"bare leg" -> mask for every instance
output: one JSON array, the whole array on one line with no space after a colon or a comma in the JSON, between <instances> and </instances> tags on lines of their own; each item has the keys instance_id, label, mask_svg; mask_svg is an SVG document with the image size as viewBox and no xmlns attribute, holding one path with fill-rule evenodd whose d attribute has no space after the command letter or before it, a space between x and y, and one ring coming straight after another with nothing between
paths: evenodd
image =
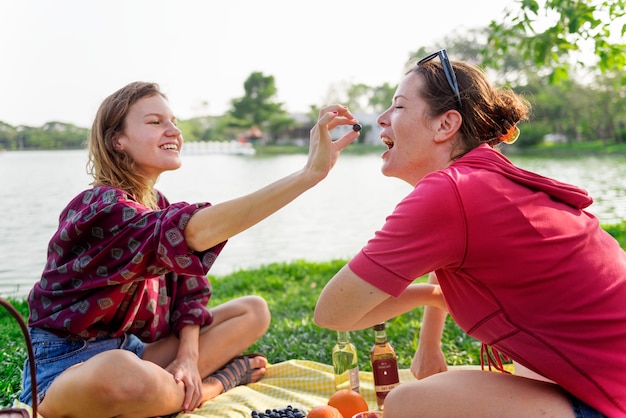
<instances>
[{"instance_id":1,"label":"bare leg","mask_svg":"<svg viewBox=\"0 0 626 418\"><path fill-rule=\"evenodd\" d=\"M92 418L116 417L120 418L149 417L170 414L181 410L185 392L184 383L176 383L173 377L165 368L175 358L178 347L178 340L174 335L163 340L147 345L142 359L125 350L113 350L97 355L85 362L66 370L54 380L40 406L41 415L47 418L76 418L88 416ZM247 296L230 301L212 309L214 322L201 330L198 365L201 375L204 379L202 401L212 399L223 391L222 383L209 375L221 368L230 360L247 349L263 335L269 326L271 316L264 299L254 296ZM251 367L257 369L252 375L252 381L257 381L264 375L267 361L263 356L250 359Z\"/></svg>"},{"instance_id":2,"label":"bare leg","mask_svg":"<svg viewBox=\"0 0 626 418\"><path fill-rule=\"evenodd\" d=\"M87 417L93 418L108 417L146 417L176 412L181 409L184 393L183 383L177 384L168 372L153 363L141 360L133 353L123 350L112 350L97 355L85 362L68 369L54 380L39 408L40 414L46 418L68 417Z\"/></svg>"},{"instance_id":3,"label":"bare leg","mask_svg":"<svg viewBox=\"0 0 626 418\"><path fill-rule=\"evenodd\" d=\"M461 417L468 418L476 417L485 418L508 418L547 417L574 418L574 413L564 391L555 384L517 376L477 370L464 370L439 373L419 381L402 384L391 391L385 401L384 408L385 418L414 418L418 417L439 418Z\"/></svg>"}]
</instances>

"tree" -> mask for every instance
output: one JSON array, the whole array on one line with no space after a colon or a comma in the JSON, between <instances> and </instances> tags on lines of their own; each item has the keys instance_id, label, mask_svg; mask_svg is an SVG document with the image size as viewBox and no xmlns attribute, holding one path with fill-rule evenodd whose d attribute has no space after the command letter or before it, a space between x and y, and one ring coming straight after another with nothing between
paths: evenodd
<instances>
[{"instance_id":1,"label":"tree","mask_svg":"<svg viewBox=\"0 0 626 418\"><path fill-rule=\"evenodd\" d=\"M493 20L489 26L488 42L483 52L486 65L497 68L502 66L505 58L513 51L522 51L524 58L533 62L536 66L551 69L550 80L556 82L568 78L573 64L578 67L586 65L583 57L586 51L595 56L598 67L602 73L612 73L619 74L618 82L626 86L626 45L623 41L626 30L626 0L546 0L542 6L535 0L518 0L519 9L508 9L500 23ZM543 24L547 24L546 29L541 29ZM620 41L611 41L611 36Z\"/></svg>"},{"instance_id":2,"label":"tree","mask_svg":"<svg viewBox=\"0 0 626 418\"><path fill-rule=\"evenodd\" d=\"M397 86L393 86L388 83L384 83L383 85L373 87L365 84L360 83L349 86L347 90L347 96L348 98L345 104L354 112L359 112L380 113L390 106L394 94Z\"/></svg>"},{"instance_id":3,"label":"tree","mask_svg":"<svg viewBox=\"0 0 626 418\"><path fill-rule=\"evenodd\" d=\"M391 105L393 97L395 93L397 86L384 83L384 84L373 88L373 90L369 102L370 106L375 113L381 113Z\"/></svg>"},{"instance_id":4,"label":"tree","mask_svg":"<svg viewBox=\"0 0 626 418\"><path fill-rule=\"evenodd\" d=\"M17 149L17 137L18 133L16 128L4 122L0 121L0 150L8 150Z\"/></svg>"},{"instance_id":5,"label":"tree","mask_svg":"<svg viewBox=\"0 0 626 418\"><path fill-rule=\"evenodd\" d=\"M264 130L269 130L272 132L290 125L294 122L287 117L287 113L282 107L284 104L272 101L277 92L275 81L273 76L266 76L259 72L253 72L244 83L244 88L245 94L242 98L232 100L232 109L228 114L228 125L235 126L245 129L253 127L259 127Z\"/></svg>"}]
</instances>

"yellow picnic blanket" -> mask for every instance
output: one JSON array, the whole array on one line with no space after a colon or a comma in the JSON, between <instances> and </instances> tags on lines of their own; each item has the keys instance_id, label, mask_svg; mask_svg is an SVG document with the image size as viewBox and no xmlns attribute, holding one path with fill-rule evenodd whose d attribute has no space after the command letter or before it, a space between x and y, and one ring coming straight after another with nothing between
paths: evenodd
<instances>
[{"instance_id":1,"label":"yellow picnic blanket","mask_svg":"<svg viewBox=\"0 0 626 418\"><path fill-rule=\"evenodd\" d=\"M269 409L281 409L290 405L306 412L316 405L326 404L328 399L335 391L333 368L329 365L306 360L289 360L284 362L268 365L266 375L258 382L243 386L236 387L203 404L192 413L180 413L172 418L250 418L253 410L262 411ZM360 371L360 391L372 410L377 409L374 390L373 373ZM415 380L409 369L400 369L399 374L401 383ZM450 369L468 368L475 369L481 366L457 366Z\"/></svg>"},{"instance_id":2,"label":"yellow picnic blanket","mask_svg":"<svg viewBox=\"0 0 626 418\"><path fill-rule=\"evenodd\" d=\"M186 414L180 413L174 418L196 418L200 417L221 418L250 418L252 410L263 411L276 408L281 409L291 405L307 412L314 406L327 403L328 399L335 391L334 375L332 366L316 362L304 360L290 360L280 363L269 365L265 376L259 382L237 387L205 403L192 413ZM366 372L360 371L360 392L368 403L370 410L377 410L372 372ZM409 369L399 369L400 383L416 380ZM468 368L480 370L480 366L458 366L450 369Z\"/></svg>"},{"instance_id":3,"label":"yellow picnic blanket","mask_svg":"<svg viewBox=\"0 0 626 418\"><path fill-rule=\"evenodd\" d=\"M335 390L333 369L330 365L304 360L290 360L268 366L266 374L259 382L237 387L200 406L197 410L189 414L178 414L176 418L217 417L221 418L250 417L253 410L262 411L275 408L281 409L291 405L307 412L316 405L325 404ZM361 392L371 409L376 409L373 381L373 376L371 372L360 372L361 386ZM409 378L404 371L400 375L405 379Z\"/></svg>"}]
</instances>

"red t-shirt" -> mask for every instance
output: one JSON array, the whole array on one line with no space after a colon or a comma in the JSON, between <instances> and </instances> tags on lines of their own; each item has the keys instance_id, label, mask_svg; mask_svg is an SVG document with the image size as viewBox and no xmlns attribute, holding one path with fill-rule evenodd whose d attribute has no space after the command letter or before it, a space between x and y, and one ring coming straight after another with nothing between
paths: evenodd
<instances>
[{"instance_id":1,"label":"red t-shirt","mask_svg":"<svg viewBox=\"0 0 626 418\"><path fill-rule=\"evenodd\" d=\"M626 254L617 241L601 228L597 219L583 209L593 203L585 191L517 168L502 154L484 144L444 169L425 176L408 196L399 203L384 225L348 265L361 278L393 296L400 295L413 280L432 271L436 271L451 317L470 335L523 365L552 380L577 397L606 415L614 417L626 415Z\"/></svg>"},{"instance_id":2,"label":"red t-shirt","mask_svg":"<svg viewBox=\"0 0 626 418\"><path fill-rule=\"evenodd\" d=\"M98 337L117 337L125 333L133 333L144 341L151 342L178 332L186 324L205 325L213 321L207 306L211 293L211 288L206 275L225 243L203 252L190 252L184 238L184 229L191 215L209 203L191 204L183 202L171 204L159 193L159 210L153 210L140 204L125 192L111 187L95 187L81 193L70 202L59 217L59 228L50 241L47 262L42 275L29 294L30 316L28 325L48 330L63 336L76 336L87 339Z\"/></svg>"}]
</instances>

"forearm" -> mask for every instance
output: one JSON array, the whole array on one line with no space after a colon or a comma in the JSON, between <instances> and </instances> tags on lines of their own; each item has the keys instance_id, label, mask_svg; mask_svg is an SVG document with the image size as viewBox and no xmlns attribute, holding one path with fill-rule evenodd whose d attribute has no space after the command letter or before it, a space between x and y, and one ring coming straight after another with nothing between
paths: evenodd
<instances>
[{"instance_id":1,"label":"forearm","mask_svg":"<svg viewBox=\"0 0 626 418\"><path fill-rule=\"evenodd\" d=\"M419 307L425 306L427 310L432 305L443 307L443 299L441 295L439 286L431 284L422 284L411 284L399 297L390 297L367 313L359 323L359 327L368 327L385 320L396 317Z\"/></svg>"},{"instance_id":2,"label":"forearm","mask_svg":"<svg viewBox=\"0 0 626 418\"><path fill-rule=\"evenodd\" d=\"M185 229L185 237L190 250L203 251L216 245L247 229L263 220L291 202L303 193L317 184L323 178L313 175L305 170L300 170L263 188L244 196L201 209L191 217Z\"/></svg>"},{"instance_id":3,"label":"forearm","mask_svg":"<svg viewBox=\"0 0 626 418\"><path fill-rule=\"evenodd\" d=\"M197 364L199 352L199 340L200 326L196 325L186 325L181 330L179 334L179 344L176 358L182 360L190 360Z\"/></svg>"},{"instance_id":4,"label":"forearm","mask_svg":"<svg viewBox=\"0 0 626 418\"><path fill-rule=\"evenodd\" d=\"M419 341L421 345L427 345L440 347L445 321L447 316L447 312L439 308L432 306L425 306Z\"/></svg>"},{"instance_id":5,"label":"forearm","mask_svg":"<svg viewBox=\"0 0 626 418\"><path fill-rule=\"evenodd\" d=\"M420 345L424 345L440 347L445 321L447 316L447 312L445 309L445 302L443 306L425 306L419 341L420 341ZM431 273L429 277L429 284L439 284L435 274ZM443 303L443 295L441 295L442 301Z\"/></svg>"}]
</instances>

